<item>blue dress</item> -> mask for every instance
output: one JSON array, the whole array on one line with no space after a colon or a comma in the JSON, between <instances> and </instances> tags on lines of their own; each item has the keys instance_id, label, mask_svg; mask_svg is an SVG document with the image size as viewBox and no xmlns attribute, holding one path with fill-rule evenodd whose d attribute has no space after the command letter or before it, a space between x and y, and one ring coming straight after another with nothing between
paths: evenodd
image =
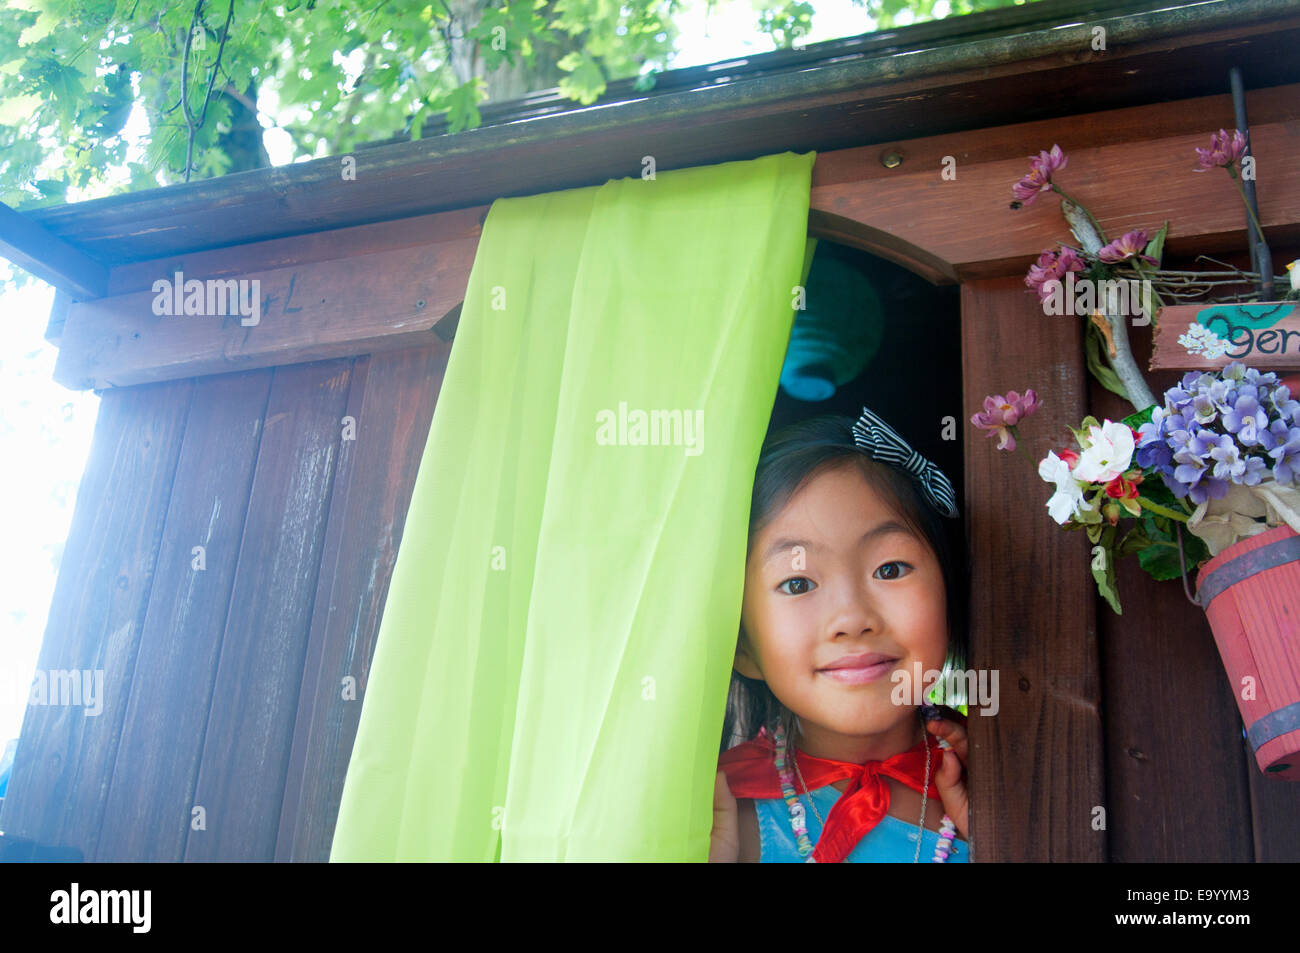
<instances>
[{"instance_id":1,"label":"blue dress","mask_svg":"<svg viewBox=\"0 0 1300 953\"><path fill-rule=\"evenodd\" d=\"M887 814L874 828L857 843L844 862L913 862L916 855L917 826ZM800 856L790 820L789 810L784 799L753 799L760 835L761 851L760 862L805 862L805 858ZM815 847L821 832L821 823L809 806L810 800L815 803L823 818L828 817L831 809L842 793L831 784L798 796L804 806L809 838ZM938 832L924 830L919 862L931 863L939 840ZM969 849L966 841L955 837L946 863L969 862ZM930 807L937 807L931 798Z\"/></svg>"}]
</instances>

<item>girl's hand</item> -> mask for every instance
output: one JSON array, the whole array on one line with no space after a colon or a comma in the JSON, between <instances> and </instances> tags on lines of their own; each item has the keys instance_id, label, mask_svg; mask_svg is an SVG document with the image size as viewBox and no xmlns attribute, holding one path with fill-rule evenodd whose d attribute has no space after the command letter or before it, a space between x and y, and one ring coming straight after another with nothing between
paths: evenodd
<instances>
[{"instance_id":1,"label":"girl's hand","mask_svg":"<svg viewBox=\"0 0 1300 953\"><path fill-rule=\"evenodd\" d=\"M713 823L708 863L737 863L739 858L739 818L737 801L731 792L724 771L718 770L715 780Z\"/></svg>"},{"instance_id":2,"label":"girl's hand","mask_svg":"<svg viewBox=\"0 0 1300 953\"><path fill-rule=\"evenodd\" d=\"M969 840L969 815L966 779L966 766L968 747L965 725L947 716L926 721L926 729L938 738L945 740L951 747L945 753L942 766L935 777L935 784L939 791L945 811L952 820L959 836L964 840Z\"/></svg>"}]
</instances>

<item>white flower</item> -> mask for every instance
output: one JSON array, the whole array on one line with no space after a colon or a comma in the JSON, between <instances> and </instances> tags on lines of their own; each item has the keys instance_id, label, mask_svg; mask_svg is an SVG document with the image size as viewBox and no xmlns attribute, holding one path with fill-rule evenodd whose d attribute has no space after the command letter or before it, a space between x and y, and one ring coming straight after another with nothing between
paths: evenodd
<instances>
[{"instance_id":1,"label":"white flower","mask_svg":"<svg viewBox=\"0 0 1300 953\"><path fill-rule=\"evenodd\" d=\"M1127 470L1130 466L1135 447L1133 433L1127 425L1106 420L1101 427L1090 427L1090 445L1082 452L1074 470L1074 478L1089 483L1107 483Z\"/></svg>"},{"instance_id":2,"label":"white flower","mask_svg":"<svg viewBox=\"0 0 1300 953\"><path fill-rule=\"evenodd\" d=\"M1232 346L1230 342L1220 338L1212 331L1199 323L1190 322L1186 333L1177 338L1179 344L1190 354L1203 354L1208 358L1215 358L1223 356L1227 349Z\"/></svg>"},{"instance_id":3,"label":"white flower","mask_svg":"<svg viewBox=\"0 0 1300 953\"><path fill-rule=\"evenodd\" d=\"M1038 473L1046 482L1055 484L1056 490L1047 503L1049 514L1058 524L1063 524L1079 511L1083 502L1083 486L1074 476L1067 461L1060 459L1054 452L1049 451L1047 456L1039 463Z\"/></svg>"}]
</instances>

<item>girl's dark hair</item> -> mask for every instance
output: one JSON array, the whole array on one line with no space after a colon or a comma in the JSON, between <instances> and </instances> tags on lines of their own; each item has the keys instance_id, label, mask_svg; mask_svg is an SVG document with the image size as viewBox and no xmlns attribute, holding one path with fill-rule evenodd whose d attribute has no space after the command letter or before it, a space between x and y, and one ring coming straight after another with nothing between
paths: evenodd
<instances>
[{"instance_id":1,"label":"girl's dark hair","mask_svg":"<svg viewBox=\"0 0 1300 953\"><path fill-rule=\"evenodd\" d=\"M961 520L944 517L930 504L915 481L906 472L874 459L855 443L852 432L853 419L839 416L819 416L792 424L771 433L764 443L756 469L750 513L747 553L751 552L757 536L801 488L818 475L839 466L857 464L870 486L896 511L901 520L931 547L941 568L945 585L949 638L947 666L964 671L969 650L967 629L969 557ZM746 677L733 668L726 706L720 752L754 737L762 726L772 731L780 721L788 738L793 739L794 716L772 693L765 681ZM748 650L752 646L742 625L738 637Z\"/></svg>"}]
</instances>

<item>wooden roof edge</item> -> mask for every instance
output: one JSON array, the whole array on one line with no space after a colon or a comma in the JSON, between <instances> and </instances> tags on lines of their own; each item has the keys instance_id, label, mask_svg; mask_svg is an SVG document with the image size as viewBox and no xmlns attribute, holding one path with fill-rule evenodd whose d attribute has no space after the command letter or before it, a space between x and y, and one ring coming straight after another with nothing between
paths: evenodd
<instances>
[{"instance_id":1,"label":"wooden roof edge","mask_svg":"<svg viewBox=\"0 0 1300 953\"><path fill-rule=\"evenodd\" d=\"M600 107L766 76L818 68L842 62L860 61L1052 27L1083 17L1094 19L1120 14L1133 14L1145 9L1197 4L1204 0L1039 0L1025 4L812 43L805 46L737 56L715 62L656 73L654 86L647 90L641 84L642 76L611 81L593 106ZM481 105L480 112L483 127L585 109L554 88L533 91L518 99ZM424 139L445 134L448 124L443 116L434 116L422 124ZM358 145L359 150L411 141L409 136L395 136Z\"/></svg>"},{"instance_id":2,"label":"wooden roof edge","mask_svg":"<svg viewBox=\"0 0 1300 953\"><path fill-rule=\"evenodd\" d=\"M518 149L563 139L567 148L615 129L689 122L705 125L737 110L772 112L813 99L826 102L829 97L870 98L871 92L907 84L909 88L941 87L961 70L987 70L1045 57L1089 50L1093 28L1104 25L1115 56L1123 56L1137 44L1222 28L1266 30L1270 21L1300 15L1300 0L1205 0L1197 3L1109 15L1085 22L1066 15L1067 22L1043 29L751 78L721 85L612 104L598 104L545 117L470 130L459 134L358 150L371 177L417 172L427 182L436 182L440 167L517 162ZM260 239L398 218L414 214L409 206L354 202L339 174L339 155L314 160L32 211L28 217L73 247L84 237L91 255L116 262L204 248L179 228L174 243L168 234L176 221L229 213L230 207L266 202L266 214L284 228L257 234ZM536 178L539 191L553 190L555 183L542 181L547 170L533 167L511 173L521 189L512 194L528 194L529 179ZM447 193L423 212L492 200L492 196ZM137 236L153 236L141 255L131 253ZM1086 66L1087 54L1070 65ZM987 14L971 14L961 20L972 20Z\"/></svg>"}]
</instances>

